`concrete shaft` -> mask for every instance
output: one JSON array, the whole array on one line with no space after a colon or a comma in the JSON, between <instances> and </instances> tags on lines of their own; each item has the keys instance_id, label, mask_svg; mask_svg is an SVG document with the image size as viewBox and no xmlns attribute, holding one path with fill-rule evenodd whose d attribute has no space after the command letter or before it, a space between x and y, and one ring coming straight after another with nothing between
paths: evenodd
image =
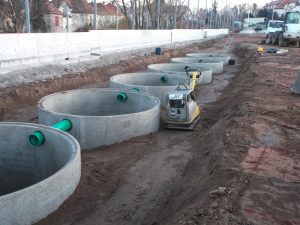
<instances>
[{"instance_id":1,"label":"concrete shaft","mask_svg":"<svg viewBox=\"0 0 300 225\"><path fill-rule=\"evenodd\" d=\"M207 58L201 59L190 57L182 57L180 58L173 58L172 57L171 62L178 63L200 63L200 65L207 66L212 68L212 73L214 74L218 74L223 73L223 67L224 63L223 60L219 59L213 59Z\"/></svg>"},{"instance_id":2,"label":"concrete shaft","mask_svg":"<svg viewBox=\"0 0 300 225\"><path fill-rule=\"evenodd\" d=\"M197 84L207 84L212 82L212 68L208 66L201 65L200 63L196 64L197 63L164 63L162 64L154 64L148 65L148 71L160 72L163 73L180 74L186 77L187 75L185 69L187 65L191 68L189 69L195 69L201 71L201 75L199 79L197 79Z\"/></svg>"},{"instance_id":3,"label":"concrete shaft","mask_svg":"<svg viewBox=\"0 0 300 225\"><path fill-rule=\"evenodd\" d=\"M0 181L0 220L1 225L28 225L36 222L44 218L59 207L74 191L80 179L81 171L80 147L77 141L70 135L64 132L49 127L36 124L20 123L0 123L0 160ZM29 143L28 136L37 130L43 133L45 137L45 143L38 147L34 147Z\"/></svg>"},{"instance_id":4,"label":"concrete shaft","mask_svg":"<svg viewBox=\"0 0 300 225\"><path fill-rule=\"evenodd\" d=\"M220 53L211 52L213 53L192 53L186 54L186 56L191 57L198 58L199 60L202 59L208 59L206 58L221 60L223 61L225 65L228 65L229 61L231 58L232 57L226 54Z\"/></svg>"},{"instance_id":5,"label":"concrete shaft","mask_svg":"<svg viewBox=\"0 0 300 225\"><path fill-rule=\"evenodd\" d=\"M88 149L120 142L138 136L148 134L155 131L159 128L160 116L160 101L154 96L144 93L138 93L131 91L111 89L91 88L93 89L82 89L59 92L45 97L38 102L38 111L39 121L41 124L50 125L64 119L70 119L74 127L68 132L73 135L79 142L82 149ZM121 93L125 93L128 97L126 102L119 102L116 97Z\"/></svg>"},{"instance_id":6,"label":"concrete shaft","mask_svg":"<svg viewBox=\"0 0 300 225\"><path fill-rule=\"evenodd\" d=\"M120 74L110 77L110 87L114 88L123 89L127 89L138 88L141 92L146 92L155 96L161 101L162 106L165 106L167 98L165 97L170 90L174 90L178 84L182 83L188 85L189 81L189 77L176 74L161 73L149 72L142 72L140 73L134 73Z\"/></svg>"},{"instance_id":7,"label":"concrete shaft","mask_svg":"<svg viewBox=\"0 0 300 225\"><path fill-rule=\"evenodd\" d=\"M291 88L291 91L295 94L296 94L300 95L300 71L298 71L297 77L294 83Z\"/></svg>"}]
</instances>

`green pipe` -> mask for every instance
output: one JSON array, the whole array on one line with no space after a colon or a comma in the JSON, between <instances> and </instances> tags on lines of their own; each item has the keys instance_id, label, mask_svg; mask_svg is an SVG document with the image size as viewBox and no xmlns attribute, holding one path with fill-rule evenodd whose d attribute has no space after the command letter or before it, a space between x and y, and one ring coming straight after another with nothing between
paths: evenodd
<instances>
[{"instance_id":1,"label":"green pipe","mask_svg":"<svg viewBox=\"0 0 300 225\"><path fill-rule=\"evenodd\" d=\"M44 144L45 140L45 138L44 134L40 131L36 131L29 136L29 140L30 144L36 147L41 145ZM68 131L72 129L72 122L68 119L64 119L52 125L51 127L56 129L64 131Z\"/></svg>"},{"instance_id":2,"label":"green pipe","mask_svg":"<svg viewBox=\"0 0 300 225\"><path fill-rule=\"evenodd\" d=\"M41 145L44 144L45 140L45 137L43 133L39 131L36 131L29 136L29 140L30 144L36 147Z\"/></svg>"},{"instance_id":3,"label":"green pipe","mask_svg":"<svg viewBox=\"0 0 300 225\"><path fill-rule=\"evenodd\" d=\"M64 131L68 131L72 129L72 122L68 119L64 119L52 125L51 127L56 129Z\"/></svg>"},{"instance_id":4,"label":"green pipe","mask_svg":"<svg viewBox=\"0 0 300 225\"><path fill-rule=\"evenodd\" d=\"M128 98L126 93L123 92L117 95L117 101L122 102L126 102Z\"/></svg>"},{"instance_id":5,"label":"green pipe","mask_svg":"<svg viewBox=\"0 0 300 225\"><path fill-rule=\"evenodd\" d=\"M136 92L140 92L140 89L138 88L132 88L132 91Z\"/></svg>"},{"instance_id":6,"label":"green pipe","mask_svg":"<svg viewBox=\"0 0 300 225\"><path fill-rule=\"evenodd\" d=\"M162 76L160 79L161 82L165 84L167 83L168 79L166 76Z\"/></svg>"}]
</instances>

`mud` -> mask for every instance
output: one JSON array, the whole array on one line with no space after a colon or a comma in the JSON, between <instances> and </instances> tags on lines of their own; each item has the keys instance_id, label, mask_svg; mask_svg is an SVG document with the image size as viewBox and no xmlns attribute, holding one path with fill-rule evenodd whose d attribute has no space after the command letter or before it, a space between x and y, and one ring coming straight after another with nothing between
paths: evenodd
<instances>
[{"instance_id":1,"label":"mud","mask_svg":"<svg viewBox=\"0 0 300 225\"><path fill-rule=\"evenodd\" d=\"M237 61L235 66L226 66L224 74L214 76L212 84L197 87L196 92L197 98L202 110L202 122L195 132L165 130L162 128L154 134L136 138L122 143L92 150L82 154L82 175L80 183L75 193L55 212L37 224L39 225L101 224L118 225L149 225L236 224L299 224L300 193L299 176L300 117L299 96L291 95L289 88L296 77L296 72L299 68L300 51L291 47L286 55L258 54L256 42L262 38L256 35L236 35L229 51ZM149 63L166 62L172 57L181 56L189 52L221 50L226 40L221 39L205 43L195 44L182 48L166 50L162 56L147 56L121 62L120 64L96 68L80 75L70 74L62 77L33 84L3 89L0 90L1 120L28 121L37 122L35 106L40 97L58 91L82 87L105 87L110 76L118 73L143 71Z\"/></svg>"}]
</instances>

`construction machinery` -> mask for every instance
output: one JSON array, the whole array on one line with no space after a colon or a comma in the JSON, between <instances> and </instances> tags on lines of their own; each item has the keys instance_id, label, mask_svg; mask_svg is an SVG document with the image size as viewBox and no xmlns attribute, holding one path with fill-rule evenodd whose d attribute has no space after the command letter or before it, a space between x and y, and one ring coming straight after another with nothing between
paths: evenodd
<instances>
[{"instance_id":1,"label":"construction machinery","mask_svg":"<svg viewBox=\"0 0 300 225\"><path fill-rule=\"evenodd\" d=\"M267 43L270 43L274 45L277 44L281 47L285 47L286 46L290 43L296 43L298 48L299 46L300 48L300 12L299 12L297 7L295 7L295 9L290 10L285 13L285 18L283 23L278 24L279 28L275 30L269 32L268 37Z\"/></svg>"},{"instance_id":2,"label":"construction machinery","mask_svg":"<svg viewBox=\"0 0 300 225\"><path fill-rule=\"evenodd\" d=\"M190 89L184 84L178 84L177 89L168 92L167 97L167 119L165 122L165 128L171 129L194 130L200 121L200 109L197 103L195 98L194 91ZM195 77L195 72L194 75Z\"/></svg>"}]
</instances>

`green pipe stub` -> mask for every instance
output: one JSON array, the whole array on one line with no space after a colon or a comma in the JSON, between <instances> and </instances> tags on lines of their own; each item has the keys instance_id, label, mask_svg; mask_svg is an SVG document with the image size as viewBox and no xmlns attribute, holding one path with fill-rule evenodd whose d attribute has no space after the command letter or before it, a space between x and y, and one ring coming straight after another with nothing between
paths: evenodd
<instances>
[{"instance_id":1,"label":"green pipe stub","mask_svg":"<svg viewBox=\"0 0 300 225\"><path fill-rule=\"evenodd\" d=\"M41 145L44 144L45 140L45 137L43 133L39 131L36 131L29 136L29 140L30 144L36 147ZM56 129L64 131L68 131L72 129L72 122L68 119L64 119L52 125L51 127Z\"/></svg>"},{"instance_id":2,"label":"green pipe stub","mask_svg":"<svg viewBox=\"0 0 300 225\"><path fill-rule=\"evenodd\" d=\"M60 121L59 122L52 125L53 128L58 129L64 131L68 131L72 129L72 122L68 119L64 119Z\"/></svg>"},{"instance_id":3,"label":"green pipe stub","mask_svg":"<svg viewBox=\"0 0 300 225\"><path fill-rule=\"evenodd\" d=\"M168 78L166 76L162 76L160 79L161 82L165 84L166 82L167 84Z\"/></svg>"},{"instance_id":4,"label":"green pipe stub","mask_svg":"<svg viewBox=\"0 0 300 225\"><path fill-rule=\"evenodd\" d=\"M132 88L132 91L136 92L140 92L140 89L138 88Z\"/></svg>"},{"instance_id":5,"label":"green pipe stub","mask_svg":"<svg viewBox=\"0 0 300 225\"><path fill-rule=\"evenodd\" d=\"M45 140L45 137L43 133L39 131L36 131L29 136L29 141L31 145L36 147L41 145L44 144Z\"/></svg>"},{"instance_id":6,"label":"green pipe stub","mask_svg":"<svg viewBox=\"0 0 300 225\"><path fill-rule=\"evenodd\" d=\"M126 102L128 98L126 93L123 92L117 95L117 101L122 102Z\"/></svg>"}]
</instances>

